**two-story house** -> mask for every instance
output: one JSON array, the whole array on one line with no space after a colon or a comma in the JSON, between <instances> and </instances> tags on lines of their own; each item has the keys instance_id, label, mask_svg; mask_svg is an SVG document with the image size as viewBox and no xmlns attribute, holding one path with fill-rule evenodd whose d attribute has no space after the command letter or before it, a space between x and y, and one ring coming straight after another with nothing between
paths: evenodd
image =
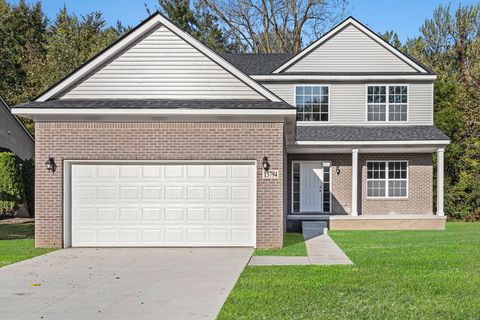
<instances>
[{"instance_id":1,"label":"two-story house","mask_svg":"<svg viewBox=\"0 0 480 320\"><path fill-rule=\"evenodd\" d=\"M14 108L14 113L33 118L36 122L37 162L46 164L36 168L36 246L236 246L281 247L284 230L297 228L301 220L327 221L331 229L443 229L445 222L443 211L443 152L450 139L433 126L433 85L436 74L391 46L355 19L349 18L298 54L217 54L177 27L161 14L155 14L31 102ZM433 208L434 175L432 161L435 152L438 164L436 213Z\"/></svg>"}]
</instances>

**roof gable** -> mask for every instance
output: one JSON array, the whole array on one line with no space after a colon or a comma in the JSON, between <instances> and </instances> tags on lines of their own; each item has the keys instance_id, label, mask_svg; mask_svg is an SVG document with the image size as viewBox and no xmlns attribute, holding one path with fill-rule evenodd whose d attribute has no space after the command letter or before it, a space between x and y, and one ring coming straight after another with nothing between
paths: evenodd
<instances>
[{"instance_id":1,"label":"roof gable","mask_svg":"<svg viewBox=\"0 0 480 320\"><path fill-rule=\"evenodd\" d=\"M41 95L35 100L40 102L52 99L213 99L233 99L281 101L278 97L243 73L231 64L186 33L181 30L165 17L157 12L126 35Z\"/></svg>"},{"instance_id":2,"label":"roof gable","mask_svg":"<svg viewBox=\"0 0 480 320\"><path fill-rule=\"evenodd\" d=\"M427 69L392 46L375 33L353 18L349 17L326 34L278 68L272 73L307 72L328 72L332 73L341 72L354 72L363 73L367 72L410 73L430 73Z\"/></svg>"}]
</instances>

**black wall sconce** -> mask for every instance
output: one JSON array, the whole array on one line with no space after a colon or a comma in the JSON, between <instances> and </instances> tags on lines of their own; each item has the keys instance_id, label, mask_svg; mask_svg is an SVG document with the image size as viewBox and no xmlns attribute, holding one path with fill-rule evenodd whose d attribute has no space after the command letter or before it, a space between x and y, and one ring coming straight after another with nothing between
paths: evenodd
<instances>
[{"instance_id":1,"label":"black wall sconce","mask_svg":"<svg viewBox=\"0 0 480 320\"><path fill-rule=\"evenodd\" d=\"M262 162L263 169L266 171L268 171L270 167L270 165L268 161L268 158L265 156L264 155Z\"/></svg>"},{"instance_id":2,"label":"black wall sconce","mask_svg":"<svg viewBox=\"0 0 480 320\"><path fill-rule=\"evenodd\" d=\"M53 173L56 171L56 167L55 161L53 157L49 156L48 160L45 162L45 166L47 170Z\"/></svg>"},{"instance_id":3,"label":"black wall sconce","mask_svg":"<svg viewBox=\"0 0 480 320\"><path fill-rule=\"evenodd\" d=\"M340 168L337 164L336 168L336 172L338 176L339 175L341 171L340 172Z\"/></svg>"}]
</instances>

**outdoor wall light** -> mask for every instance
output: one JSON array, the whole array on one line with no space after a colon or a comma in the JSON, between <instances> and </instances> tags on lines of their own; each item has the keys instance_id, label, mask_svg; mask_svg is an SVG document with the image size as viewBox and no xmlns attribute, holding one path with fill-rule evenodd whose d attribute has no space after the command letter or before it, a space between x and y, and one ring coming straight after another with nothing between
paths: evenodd
<instances>
[{"instance_id":1,"label":"outdoor wall light","mask_svg":"<svg viewBox=\"0 0 480 320\"><path fill-rule=\"evenodd\" d=\"M45 162L45 166L47 170L53 173L56 171L56 165L53 157L49 156L48 160Z\"/></svg>"},{"instance_id":2,"label":"outdoor wall light","mask_svg":"<svg viewBox=\"0 0 480 320\"><path fill-rule=\"evenodd\" d=\"M337 164L336 168L336 172L338 176L339 175L341 171L340 172L340 168Z\"/></svg>"},{"instance_id":3,"label":"outdoor wall light","mask_svg":"<svg viewBox=\"0 0 480 320\"><path fill-rule=\"evenodd\" d=\"M264 156L262 161L262 165L265 171L268 171L270 167L270 165L268 161L268 158L265 156Z\"/></svg>"}]
</instances>

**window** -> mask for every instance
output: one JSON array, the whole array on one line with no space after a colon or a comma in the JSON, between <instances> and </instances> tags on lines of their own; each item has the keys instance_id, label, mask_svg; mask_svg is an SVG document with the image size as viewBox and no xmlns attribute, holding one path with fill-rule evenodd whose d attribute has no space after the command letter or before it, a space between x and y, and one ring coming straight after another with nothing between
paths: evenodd
<instances>
[{"instance_id":1,"label":"window","mask_svg":"<svg viewBox=\"0 0 480 320\"><path fill-rule=\"evenodd\" d=\"M300 212L300 163L296 162L298 163L293 163L293 173L292 177L293 181L293 212Z\"/></svg>"},{"instance_id":2,"label":"window","mask_svg":"<svg viewBox=\"0 0 480 320\"><path fill-rule=\"evenodd\" d=\"M296 86L296 91L295 95L297 112L297 121L306 121L329 122L329 86Z\"/></svg>"},{"instance_id":3,"label":"window","mask_svg":"<svg viewBox=\"0 0 480 320\"><path fill-rule=\"evenodd\" d=\"M331 211L330 186L330 181L331 173L330 166L325 166L324 164L323 169L323 212L326 213Z\"/></svg>"},{"instance_id":4,"label":"window","mask_svg":"<svg viewBox=\"0 0 480 320\"><path fill-rule=\"evenodd\" d=\"M408 185L407 170L408 165L406 161L367 161L367 197L407 197L407 183Z\"/></svg>"},{"instance_id":5,"label":"window","mask_svg":"<svg viewBox=\"0 0 480 320\"><path fill-rule=\"evenodd\" d=\"M407 121L408 97L408 91L407 86L403 85L399 86L389 85L391 86L367 86L367 121L391 121L393 122L398 121Z\"/></svg>"}]
</instances>

